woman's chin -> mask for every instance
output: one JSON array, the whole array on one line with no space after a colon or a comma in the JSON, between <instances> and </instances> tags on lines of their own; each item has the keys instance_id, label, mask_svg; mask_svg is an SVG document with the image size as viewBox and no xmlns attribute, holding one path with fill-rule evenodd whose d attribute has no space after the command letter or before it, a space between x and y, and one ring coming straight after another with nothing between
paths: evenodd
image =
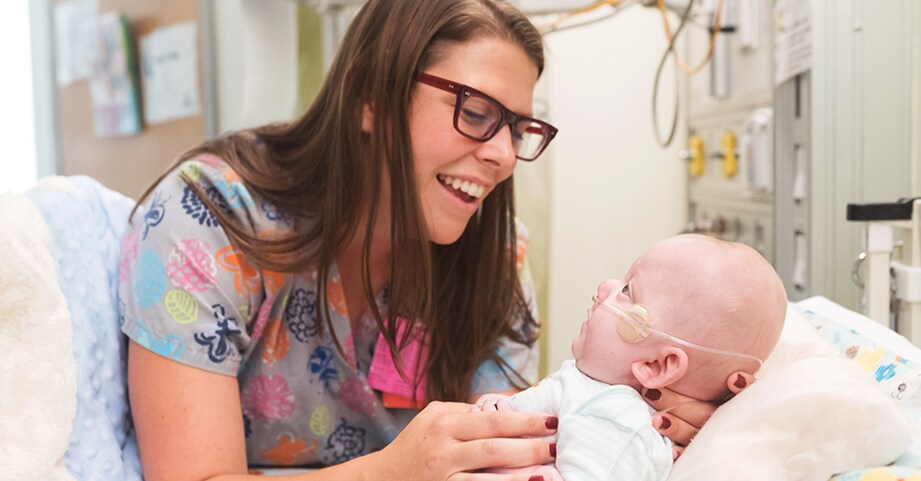
<instances>
[{"instance_id":1,"label":"woman's chin","mask_svg":"<svg viewBox=\"0 0 921 481\"><path fill-rule=\"evenodd\" d=\"M442 222L434 228L428 230L429 239L432 243L440 245L449 245L458 241L462 235L466 227L466 224L460 225L450 225L454 223Z\"/></svg>"}]
</instances>

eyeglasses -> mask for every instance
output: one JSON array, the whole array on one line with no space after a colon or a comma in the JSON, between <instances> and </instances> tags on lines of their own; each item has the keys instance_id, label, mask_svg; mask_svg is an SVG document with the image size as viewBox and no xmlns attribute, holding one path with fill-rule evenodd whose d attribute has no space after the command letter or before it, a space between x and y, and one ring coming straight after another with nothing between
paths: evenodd
<instances>
[{"instance_id":1,"label":"eyeglasses","mask_svg":"<svg viewBox=\"0 0 921 481\"><path fill-rule=\"evenodd\" d=\"M619 308L602 302L597 296L592 296L593 305L589 310L590 318L600 307L617 315L616 328L618 335L627 343L639 343L653 334L680 345L713 354L733 356L757 362L760 369L763 364L761 359L751 355L701 346L675 337L659 330L652 328L647 308L640 304L634 304L625 312Z\"/></svg>"},{"instance_id":2,"label":"eyeglasses","mask_svg":"<svg viewBox=\"0 0 921 481\"><path fill-rule=\"evenodd\" d=\"M454 127L456 131L468 138L480 142L486 142L496 135L504 126L508 125L512 134L512 142L518 159L525 161L533 161L542 153L559 130L546 122L516 114L491 97L471 87L421 72L417 74L416 81L442 90L456 94L454 117Z\"/></svg>"}]
</instances>

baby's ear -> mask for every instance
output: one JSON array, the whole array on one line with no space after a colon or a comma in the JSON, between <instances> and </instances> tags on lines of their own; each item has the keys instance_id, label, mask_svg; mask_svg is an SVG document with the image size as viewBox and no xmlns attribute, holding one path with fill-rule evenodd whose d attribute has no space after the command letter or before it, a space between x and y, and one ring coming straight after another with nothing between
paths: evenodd
<instances>
[{"instance_id":1,"label":"baby's ear","mask_svg":"<svg viewBox=\"0 0 921 481\"><path fill-rule=\"evenodd\" d=\"M638 381L645 387L651 389L663 388L674 384L686 374L688 367L688 358L684 350L673 346L669 346L659 351L657 359L649 361L636 361L631 366L631 371Z\"/></svg>"}]
</instances>

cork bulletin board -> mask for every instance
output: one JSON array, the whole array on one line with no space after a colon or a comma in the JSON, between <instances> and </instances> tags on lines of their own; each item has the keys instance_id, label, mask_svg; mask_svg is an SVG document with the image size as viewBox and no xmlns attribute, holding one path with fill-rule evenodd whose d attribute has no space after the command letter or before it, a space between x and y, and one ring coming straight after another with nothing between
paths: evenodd
<instances>
[{"instance_id":1,"label":"cork bulletin board","mask_svg":"<svg viewBox=\"0 0 921 481\"><path fill-rule=\"evenodd\" d=\"M134 43L136 56L140 38L159 28L182 22L194 21L197 26L198 76L201 110L198 115L153 125L144 124L139 134L124 137L106 138L97 137L94 132L92 106L88 81L82 80L57 89L56 95L59 166L58 172L62 175L89 175L108 187L136 199L154 180L168 168L181 153L205 140L207 133L206 115L210 88L206 88L207 73L203 67L205 58L202 40L209 36L208 22L202 22L204 2L183 0L99 0L99 14L117 10L127 17ZM55 0L56 5L64 0Z\"/></svg>"}]
</instances>

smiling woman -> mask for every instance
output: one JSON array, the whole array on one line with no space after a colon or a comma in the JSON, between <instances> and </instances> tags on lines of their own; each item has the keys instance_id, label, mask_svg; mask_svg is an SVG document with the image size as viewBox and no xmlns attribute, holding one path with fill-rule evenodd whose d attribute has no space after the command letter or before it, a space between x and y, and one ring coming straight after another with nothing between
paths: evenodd
<instances>
[{"instance_id":1,"label":"smiling woman","mask_svg":"<svg viewBox=\"0 0 921 481\"><path fill-rule=\"evenodd\" d=\"M533 90L544 64L542 40L532 23L506 0L369 0L351 24L316 99L298 120L225 134L189 151L143 196L124 244L120 297L124 303L124 332L129 336L129 391L146 480L212 479L216 473L244 475L247 466L311 465L328 467L302 479L450 479L463 480L485 467L551 462L554 449L547 438L557 424L546 415L510 416L500 426L462 403L483 392L521 389L536 378L537 328L533 286L526 268L526 233L515 219L512 175L519 160L534 160L548 141L552 127L532 118ZM409 387L371 384L369 375L388 357L412 378ZM448 80L447 90L421 81L421 74ZM422 338L418 356L408 354L408 340ZM220 450L203 448L220 439ZM397 399L406 390L413 399Z\"/></svg>"},{"instance_id":2,"label":"smiling woman","mask_svg":"<svg viewBox=\"0 0 921 481\"><path fill-rule=\"evenodd\" d=\"M0 48L6 72L16 72L12 75L4 75L0 82L0 105L4 105L0 112L0 131L4 132L5 150L4 158L0 163L0 170L3 174L0 178L0 192L11 190L16 191L22 190L35 182L37 177L33 94L32 55L29 48L30 40L29 2L12 2L4 7L4 14L0 16Z\"/></svg>"}]
</instances>

